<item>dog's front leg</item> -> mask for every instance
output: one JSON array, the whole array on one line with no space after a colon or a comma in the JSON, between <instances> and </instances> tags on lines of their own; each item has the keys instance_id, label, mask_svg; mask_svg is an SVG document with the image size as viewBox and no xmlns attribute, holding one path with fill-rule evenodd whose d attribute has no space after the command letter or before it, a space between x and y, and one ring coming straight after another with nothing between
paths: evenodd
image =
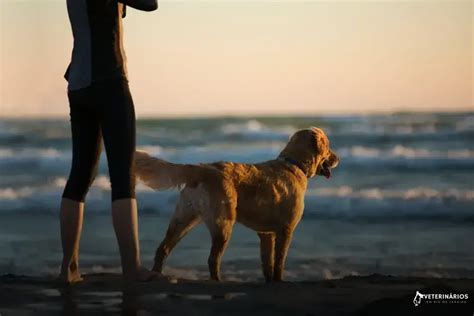
<instances>
[{"instance_id":1,"label":"dog's front leg","mask_svg":"<svg viewBox=\"0 0 474 316\"><path fill-rule=\"evenodd\" d=\"M260 240L260 249L261 259L262 271L264 275L266 282L270 282L273 280L274 270L275 237L275 233L258 233Z\"/></svg>"},{"instance_id":2,"label":"dog's front leg","mask_svg":"<svg viewBox=\"0 0 474 316\"><path fill-rule=\"evenodd\" d=\"M274 268L273 281L282 281L282 279L287 253L291 242L292 236L292 231L285 230L276 233L275 252L275 259Z\"/></svg>"}]
</instances>

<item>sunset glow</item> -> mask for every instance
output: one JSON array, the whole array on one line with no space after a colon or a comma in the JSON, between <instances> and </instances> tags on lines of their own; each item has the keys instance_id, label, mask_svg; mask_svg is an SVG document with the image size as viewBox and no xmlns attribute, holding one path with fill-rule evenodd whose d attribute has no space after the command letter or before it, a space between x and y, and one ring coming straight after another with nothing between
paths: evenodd
<instances>
[{"instance_id":1,"label":"sunset glow","mask_svg":"<svg viewBox=\"0 0 474 316\"><path fill-rule=\"evenodd\" d=\"M123 24L126 32L125 45L128 57L130 81L138 116L257 115L351 113L406 110L423 111L473 109L473 51L473 7L471 1L372 1L368 2L292 1L161 1L158 13L144 13L129 9ZM1 0L0 116L64 116L68 114L66 83L62 77L71 56L72 37L64 1Z\"/></svg>"}]
</instances>

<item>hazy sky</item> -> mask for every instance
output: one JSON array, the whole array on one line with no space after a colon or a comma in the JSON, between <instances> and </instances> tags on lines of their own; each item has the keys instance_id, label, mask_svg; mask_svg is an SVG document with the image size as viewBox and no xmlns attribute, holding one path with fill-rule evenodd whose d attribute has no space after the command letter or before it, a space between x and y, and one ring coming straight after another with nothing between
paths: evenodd
<instances>
[{"instance_id":1,"label":"hazy sky","mask_svg":"<svg viewBox=\"0 0 474 316\"><path fill-rule=\"evenodd\" d=\"M372 111L473 109L473 1L290 1L173 1L159 0L160 9L150 14L129 9L124 21L126 50L128 56L131 87L138 115L168 116L273 114L285 115L368 112ZM47 115L66 116L68 112L65 81L62 77L71 56L72 37L64 0L0 0L0 116Z\"/></svg>"}]
</instances>

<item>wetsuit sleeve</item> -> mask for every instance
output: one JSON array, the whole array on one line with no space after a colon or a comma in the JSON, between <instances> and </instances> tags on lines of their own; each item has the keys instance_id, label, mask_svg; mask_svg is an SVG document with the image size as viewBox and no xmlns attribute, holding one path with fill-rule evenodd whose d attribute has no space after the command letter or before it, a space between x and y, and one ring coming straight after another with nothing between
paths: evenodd
<instances>
[{"instance_id":1,"label":"wetsuit sleeve","mask_svg":"<svg viewBox=\"0 0 474 316\"><path fill-rule=\"evenodd\" d=\"M153 11L157 9L158 8L158 4L157 0L118 0L118 2L122 3L127 6L129 6L135 9L143 11Z\"/></svg>"}]
</instances>

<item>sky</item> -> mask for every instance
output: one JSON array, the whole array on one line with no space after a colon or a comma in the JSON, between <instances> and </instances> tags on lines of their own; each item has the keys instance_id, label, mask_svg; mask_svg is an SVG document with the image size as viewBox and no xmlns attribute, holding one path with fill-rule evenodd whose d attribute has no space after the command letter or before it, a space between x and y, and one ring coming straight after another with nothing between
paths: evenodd
<instances>
[{"instance_id":1,"label":"sky","mask_svg":"<svg viewBox=\"0 0 474 316\"><path fill-rule=\"evenodd\" d=\"M171 117L231 115L294 115L345 114L402 111L474 110L473 59L473 1L442 1L428 0L406 1L267 1L192 0L184 1L159 0L159 11L148 13L129 9L124 23L130 85L138 117ZM64 0L0 0L0 117L53 116L68 116L67 83L62 77L71 56L72 36Z\"/></svg>"}]
</instances>

